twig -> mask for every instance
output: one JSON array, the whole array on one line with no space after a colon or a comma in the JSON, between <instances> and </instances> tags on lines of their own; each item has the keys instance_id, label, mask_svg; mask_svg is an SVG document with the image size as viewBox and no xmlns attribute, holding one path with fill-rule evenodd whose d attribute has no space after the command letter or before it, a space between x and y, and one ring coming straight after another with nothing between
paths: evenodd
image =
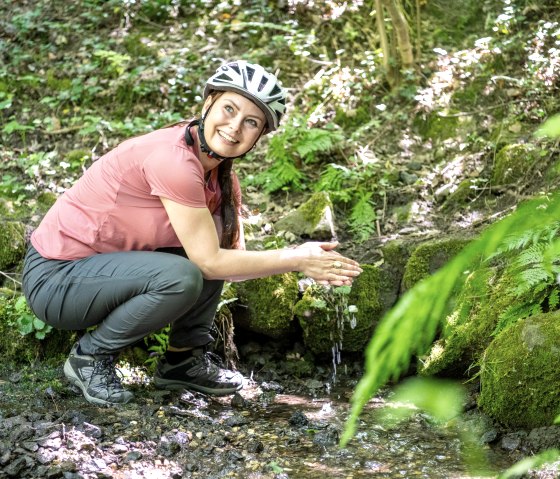
<instances>
[{"instance_id":1,"label":"twig","mask_svg":"<svg viewBox=\"0 0 560 479\"><path fill-rule=\"evenodd\" d=\"M22 283L16 280L9 275L1 271L0 270L0 274L4 276L15 283L16 283L21 286Z\"/></svg>"}]
</instances>

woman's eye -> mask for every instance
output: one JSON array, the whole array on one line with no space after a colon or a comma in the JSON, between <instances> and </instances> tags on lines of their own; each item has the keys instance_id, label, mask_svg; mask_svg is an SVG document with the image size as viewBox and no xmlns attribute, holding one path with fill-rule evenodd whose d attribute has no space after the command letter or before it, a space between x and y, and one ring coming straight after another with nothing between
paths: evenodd
<instances>
[{"instance_id":1,"label":"woman's eye","mask_svg":"<svg viewBox=\"0 0 560 479\"><path fill-rule=\"evenodd\" d=\"M231 105L226 105L225 108L226 111L230 113L233 112L233 107L229 106Z\"/></svg>"},{"instance_id":2,"label":"woman's eye","mask_svg":"<svg viewBox=\"0 0 560 479\"><path fill-rule=\"evenodd\" d=\"M257 128L258 126L257 122L253 119L247 119L246 121L248 125L254 128Z\"/></svg>"}]
</instances>

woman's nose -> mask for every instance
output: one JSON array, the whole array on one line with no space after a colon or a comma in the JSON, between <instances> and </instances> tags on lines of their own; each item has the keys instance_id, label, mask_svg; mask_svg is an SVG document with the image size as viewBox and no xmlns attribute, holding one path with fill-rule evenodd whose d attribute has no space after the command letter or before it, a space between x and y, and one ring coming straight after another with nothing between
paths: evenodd
<instances>
[{"instance_id":1,"label":"woman's nose","mask_svg":"<svg viewBox=\"0 0 560 479\"><path fill-rule=\"evenodd\" d=\"M229 123L229 127L234 131L240 131L241 127L242 118L239 118L237 115L236 117L231 119Z\"/></svg>"}]
</instances>

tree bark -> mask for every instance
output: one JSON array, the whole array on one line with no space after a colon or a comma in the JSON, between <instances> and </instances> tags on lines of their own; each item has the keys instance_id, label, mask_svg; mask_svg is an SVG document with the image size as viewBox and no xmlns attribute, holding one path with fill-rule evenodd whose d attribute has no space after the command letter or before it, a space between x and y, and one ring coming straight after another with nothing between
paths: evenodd
<instances>
[{"instance_id":1,"label":"tree bark","mask_svg":"<svg viewBox=\"0 0 560 479\"><path fill-rule=\"evenodd\" d=\"M383 0L383 3L388 11L395 30L399 53L402 67L407 68L412 67L414 63L414 59L413 48L410 39L410 28L403 11L400 0Z\"/></svg>"}]
</instances>

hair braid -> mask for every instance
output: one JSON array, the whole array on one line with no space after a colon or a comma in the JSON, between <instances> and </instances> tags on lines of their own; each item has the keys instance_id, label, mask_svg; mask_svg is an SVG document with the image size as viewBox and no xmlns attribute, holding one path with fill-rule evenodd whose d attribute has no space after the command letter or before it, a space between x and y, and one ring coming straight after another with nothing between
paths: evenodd
<instances>
[{"instance_id":1,"label":"hair braid","mask_svg":"<svg viewBox=\"0 0 560 479\"><path fill-rule=\"evenodd\" d=\"M228 249L232 249L239 239L239 221L238 214L239 208L238 199L233 191L232 173L233 159L226 159L219 164L218 171L218 180L221 191L221 216L223 228L220 244L222 248Z\"/></svg>"}]
</instances>

